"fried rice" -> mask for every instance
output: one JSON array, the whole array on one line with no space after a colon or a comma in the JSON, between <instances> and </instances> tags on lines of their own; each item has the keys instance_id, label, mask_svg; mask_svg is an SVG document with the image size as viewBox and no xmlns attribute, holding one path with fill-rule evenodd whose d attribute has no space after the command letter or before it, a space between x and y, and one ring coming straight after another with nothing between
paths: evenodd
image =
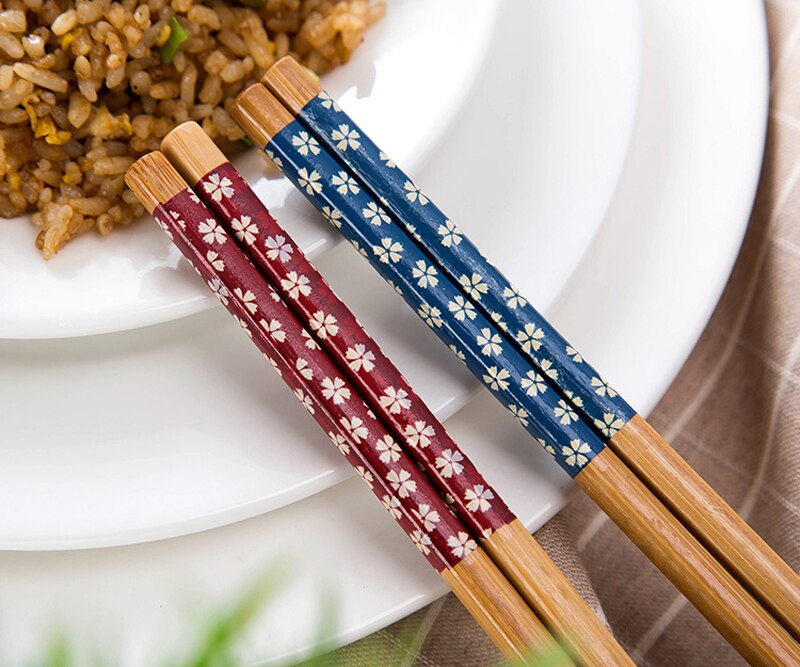
<instances>
[{"instance_id":1,"label":"fried rice","mask_svg":"<svg viewBox=\"0 0 800 667\"><path fill-rule=\"evenodd\" d=\"M273 0L235 4L217 1L173 0L76 0L7 0L0 11L0 215L9 219L28 212L39 231L35 242L45 258L50 258L73 237L93 229L104 235L143 216L144 210L123 182L126 169L142 154L158 148L162 137L181 121L195 120L229 153L242 148L243 133L227 112L237 93L257 80L276 59L290 53L315 72L322 73L345 62L361 42L365 29L383 15L383 3L364 0Z\"/></svg>"}]
</instances>

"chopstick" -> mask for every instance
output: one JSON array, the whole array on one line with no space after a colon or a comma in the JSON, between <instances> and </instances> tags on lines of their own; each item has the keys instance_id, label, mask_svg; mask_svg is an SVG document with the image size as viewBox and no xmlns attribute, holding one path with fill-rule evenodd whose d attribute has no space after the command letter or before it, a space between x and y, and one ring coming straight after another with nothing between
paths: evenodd
<instances>
[{"instance_id":1,"label":"chopstick","mask_svg":"<svg viewBox=\"0 0 800 667\"><path fill-rule=\"evenodd\" d=\"M391 436L333 364L269 284L262 277L161 153L156 151L138 160L125 175L127 183L276 370L377 496L506 657L518 663L534 657L557 657L556 664L571 664L559 645L452 513L421 472L406 457L382 458L373 446L382 442L393 450Z\"/></svg>"},{"instance_id":2,"label":"chopstick","mask_svg":"<svg viewBox=\"0 0 800 667\"><path fill-rule=\"evenodd\" d=\"M333 218L340 232L368 259L383 277L399 287L404 298L446 344L454 346L469 368L516 417L608 515L743 656L755 664L800 664L800 648L777 623L730 575L600 439L590 426L579 419L567 402L545 384L537 372L512 346L505 346L498 327L473 306L469 308L459 287L447 276L434 269L437 282L434 290L414 274L416 269L430 276L432 261L367 192L359 182L320 143L305 151L309 129L296 120L265 87L257 84L242 92L230 111L251 139L270 156L315 207ZM380 211L380 226L368 220Z\"/></svg>"},{"instance_id":3,"label":"chopstick","mask_svg":"<svg viewBox=\"0 0 800 667\"><path fill-rule=\"evenodd\" d=\"M569 397L574 409L594 427L611 448L692 531L716 557L723 561L761 602L800 640L800 578L670 445L601 376L516 289L504 275L483 256L475 245L429 200L423 206L416 186L325 93L312 76L291 57L285 57L268 70L262 81L307 128L310 134L356 174L372 192L382 194L384 206L409 230L414 230L421 245L436 259L437 267L454 280L479 275L486 289L472 303L486 314L497 313L507 325L506 339L532 363L541 368L546 359L548 366L547 380Z\"/></svg>"},{"instance_id":4,"label":"chopstick","mask_svg":"<svg viewBox=\"0 0 800 667\"><path fill-rule=\"evenodd\" d=\"M579 663L586 666L633 665L632 661L583 599L449 435L446 430L310 262L200 126L190 121L172 130L162 141L161 150L233 237L241 249L299 319L313 323L330 320L338 328L337 335L316 336L318 343L375 411L404 449L424 470L439 494L450 499L456 514L541 619L567 647Z\"/></svg>"}]
</instances>

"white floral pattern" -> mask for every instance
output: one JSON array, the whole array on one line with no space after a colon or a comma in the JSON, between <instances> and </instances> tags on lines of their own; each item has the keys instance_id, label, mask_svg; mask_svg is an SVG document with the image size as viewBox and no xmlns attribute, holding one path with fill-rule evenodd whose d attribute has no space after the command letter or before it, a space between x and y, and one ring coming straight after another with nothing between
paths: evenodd
<instances>
[{"instance_id":1,"label":"white floral pattern","mask_svg":"<svg viewBox=\"0 0 800 667\"><path fill-rule=\"evenodd\" d=\"M214 201L221 202L223 197L230 198L234 193L231 180L226 177L222 177L218 174L211 174L208 179L203 182L203 187L206 193L208 193Z\"/></svg>"},{"instance_id":2,"label":"white floral pattern","mask_svg":"<svg viewBox=\"0 0 800 667\"><path fill-rule=\"evenodd\" d=\"M331 177L331 183L339 194L343 195L352 194L357 194L360 192L360 188L354 178L345 171L341 171Z\"/></svg>"},{"instance_id":3,"label":"white floral pattern","mask_svg":"<svg viewBox=\"0 0 800 667\"><path fill-rule=\"evenodd\" d=\"M387 264L391 262L396 264L401 260L403 251L404 249L402 244L389 238L383 238L380 245L373 245L373 252L381 262Z\"/></svg>"},{"instance_id":4,"label":"white floral pattern","mask_svg":"<svg viewBox=\"0 0 800 667\"><path fill-rule=\"evenodd\" d=\"M286 274L286 278L281 279L281 286L288 294L291 299L297 300L300 295L307 296L311 293L312 289L310 285L310 280L304 275L298 275L296 271L291 271Z\"/></svg>"},{"instance_id":5,"label":"white floral pattern","mask_svg":"<svg viewBox=\"0 0 800 667\"><path fill-rule=\"evenodd\" d=\"M446 449L442 451L441 455L436 458L435 463L436 467L444 478L449 478L460 475L463 472L464 468L461 462L464 458L459 450Z\"/></svg>"},{"instance_id":6,"label":"white floral pattern","mask_svg":"<svg viewBox=\"0 0 800 667\"><path fill-rule=\"evenodd\" d=\"M292 143L296 148L298 153L302 156L306 156L310 153L317 156L320 152L320 148L316 139L304 131L301 131L292 137Z\"/></svg>"},{"instance_id":7,"label":"white floral pattern","mask_svg":"<svg viewBox=\"0 0 800 667\"><path fill-rule=\"evenodd\" d=\"M432 328L441 327L443 323L441 316L441 311L436 307L431 307L428 303L423 303L418 311L419 314L428 326Z\"/></svg>"},{"instance_id":8,"label":"white floral pattern","mask_svg":"<svg viewBox=\"0 0 800 667\"><path fill-rule=\"evenodd\" d=\"M394 387L390 386L385 389L383 393L379 398L380 405L388 410L389 414L398 414L403 410L408 410L411 406L411 402L408 398L408 394L403 388L397 389Z\"/></svg>"},{"instance_id":9,"label":"white floral pattern","mask_svg":"<svg viewBox=\"0 0 800 667\"><path fill-rule=\"evenodd\" d=\"M399 460L401 456L401 449L397 443L387 434L377 441L375 445L376 451L379 451L379 458L383 463L395 462Z\"/></svg>"},{"instance_id":10,"label":"white floral pattern","mask_svg":"<svg viewBox=\"0 0 800 667\"><path fill-rule=\"evenodd\" d=\"M589 460L587 455L591 453L591 449L588 444L577 439L573 439L568 446L562 446L562 455L566 464L570 466L583 467Z\"/></svg>"},{"instance_id":11,"label":"white floral pattern","mask_svg":"<svg viewBox=\"0 0 800 667\"><path fill-rule=\"evenodd\" d=\"M455 536L451 536L448 540L448 545L451 549L451 553L457 558L464 558L477 548L476 542L465 532L460 532Z\"/></svg>"},{"instance_id":12,"label":"white floral pattern","mask_svg":"<svg viewBox=\"0 0 800 667\"><path fill-rule=\"evenodd\" d=\"M323 397L332 401L335 405L339 405L343 403L351 397L350 389L346 387L345 383L342 378L336 377L332 379L326 376L322 381L321 385Z\"/></svg>"},{"instance_id":13,"label":"white floral pattern","mask_svg":"<svg viewBox=\"0 0 800 667\"><path fill-rule=\"evenodd\" d=\"M485 512L491 508L491 501L495 496L491 490L483 485L477 484L472 488L467 490L464 497L467 509L472 512L480 511Z\"/></svg>"},{"instance_id":14,"label":"white floral pattern","mask_svg":"<svg viewBox=\"0 0 800 667\"><path fill-rule=\"evenodd\" d=\"M198 227L199 234L203 235L203 241L208 244L216 243L220 245L225 244L227 237L224 231L214 218L209 218L199 224Z\"/></svg>"},{"instance_id":15,"label":"white floral pattern","mask_svg":"<svg viewBox=\"0 0 800 667\"><path fill-rule=\"evenodd\" d=\"M258 308L255 295L250 289L243 292L241 288L237 287L233 291L242 306L252 314L255 314Z\"/></svg>"},{"instance_id":16,"label":"white floral pattern","mask_svg":"<svg viewBox=\"0 0 800 667\"><path fill-rule=\"evenodd\" d=\"M412 493L416 491L417 486L415 481L411 478L411 474L406 470L390 470L386 476L386 480L397 494L401 498L406 498Z\"/></svg>"},{"instance_id":17,"label":"white floral pattern","mask_svg":"<svg viewBox=\"0 0 800 667\"><path fill-rule=\"evenodd\" d=\"M293 246L287 242L285 237L279 235L267 237L265 245L267 249L267 258L273 261L277 259L283 263L289 262L293 253Z\"/></svg>"},{"instance_id":18,"label":"white floral pattern","mask_svg":"<svg viewBox=\"0 0 800 667\"><path fill-rule=\"evenodd\" d=\"M370 351L366 350L365 345L358 343L346 350L346 358L351 369L357 372L362 370L368 373L373 370L374 366L375 355Z\"/></svg>"},{"instance_id":19,"label":"white floral pattern","mask_svg":"<svg viewBox=\"0 0 800 667\"><path fill-rule=\"evenodd\" d=\"M445 247L458 246L461 242L463 238L463 235L453 222L448 219L443 224L438 227L437 233L442 237L441 244Z\"/></svg>"},{"instance_id":20,"label":"white floral pattern","mask_svg":"<svg viewBox=\"0 0 800 667\"><path fill-rule=\"evenodd\" d=\"M542 329L530 323L525 325L523 329L518 331L516 335L516 339L521 345L525 352L531 352L538 351L542 344L542 340L544 337L544 333Z\"/></svg>"},{"instance_id":21,"label":"white floral pattern","mask_svg":"<svg viewBox=\"0 0 800 667\"><path fill-rule=\"evenodd\" d=\"M347 124L342 124L331 133L331 139L336 143L336 147L342 151L346 151L349 149L358 149L361 145L359 140L361 136L355 129L351 129Z\"/></svg>"},{"instance_id":22,"label":"white floral pattern","mask_svg":"<svg viewBox=\"0 0 800 667\"><path fill-rule=\"evenodd\" d=\"M307 194L312 195L322 193L323 186L320 174L315 170L313 170L309 173L306 168L299 169L297 174L299 187L305 190Z\"/></svg>"},{"instance_id":23,"label":"white floral pattern","mask_svg":"<svg viewBox=\"0 0 800 667\"><path fill-rule=\"evenodd\" d=\"M363 217L373 225L380 226L383 224L391 224L391 219L384 209L376 204L377 203L371 201L362 210Z\"/></svg>"},{"instance_id":24,"label":"white floral pattern","mask_svg":"<svg viewBox=\"0 0 800 667\"><path fill-rule=\"evenodd\" d=\"M250 216L243 215L239 218L233 218L231 222L231 226L237 239L248 245L252 245L256 240L258 233L258 228L252 221Z\"/></svg>"},{"instance_id":25,"label":"white floral pattern","mask_svg":"<svg viewBox=\"0 0 800 667\"><path fill-rule=\"evenodd\" d=\"M336 336L339 331L336 318L332 315L326 314L322 311L316 311L309 321L309 326L321 339L325 339Z\"/></svg>"},{"instance_id":26,"label":"white floral pattern","mask_svg":"<svg viewBox=\"0 0 800 667\"><path fill-rule=\"evenodd\" d=\"M412 277L417 280L418 286L422 288L435 287L438 283L438 273L434 266L428 264L423 260L418 260L412 270Z\"/></svg>"},{"instance_id":27,"label":"white floral pattern","mask_svg":"<svg viewBox=\"0 0 800 667\"><path fill-rule=\"evenodd\" d=\"M482 295L486 294L488 291L488 285L483 281L483 277L477 273L472 273L471 276L464 274L459 277L459 282L462 287L472 299L480 300Z\"/></svg>"},{"instance_id":28,"label":"white floral pattern","mask_svg":"<svg viewBox=\"0 0 800 667\"><path fill-rule=\"evenodd\" d=\"M435 436L435 429L422 420L417 420L413 424L405 426L404 434L407 443L412 447L418 447L423 449L429 446L431 442L431 438Z\"/></svg>"},{"instance_id":29,"label":"white floral pattern","mask_svg":"<svg viewBox=\"0 0 800 667\"><path fill-rule=\"evenodd\" d=\"M429 203L429 199L412 181L406 181L404 185L406 192L406 198L411 202L418 202L420 206L425 206Z\"/></svg>"},{"instance_id":30,"label":"white floral pattern","mask_svg":"<svg viewBox=\"0 0 800 667\"><path fill-rule=\"evenodd\" d=\"M456 295L453 300L448 302L448 309L458 321L465 321L465 319L473 320L476 316L476 310L472 303L460 295Z\"/></svg>"},{"instance_id":31,"label":"white floral pattern","mask_svg":"<svg viewBox=\"0 0 800 667\"><path fill-rule=\"evenodd\" d=\"M543 377L533 370L527 372L525 377L521 381L521 387L526 391L527 395L534 396L534 397L544 393L547 389L547 384Z\"/></svg>"}]
</instances>

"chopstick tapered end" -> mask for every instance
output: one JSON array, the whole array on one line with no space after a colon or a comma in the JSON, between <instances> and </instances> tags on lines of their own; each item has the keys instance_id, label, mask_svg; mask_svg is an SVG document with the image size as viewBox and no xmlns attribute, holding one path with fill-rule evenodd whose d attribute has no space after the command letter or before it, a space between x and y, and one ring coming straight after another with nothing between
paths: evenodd
<instances>
[{"instance_id":1,"label":"chopstick tapered end","mask_svg":"<svg viewBox=\"0 0 800 667\"><path fill-rule=\"evenodd\" d=\"M186 189L187 185L169 162L165 155L159 151L153 151L136 161L128 170L125 175L125 182L137 196L143 205L151 214L159 204L167 202L179 192Z\"/></svg>"},{"instance_id":2,"label":"chopstick tapered end","mask_svg":"<svg viewBox=\"0 0 800 667\"><path fill-rule=\"evenodd\" d=\"M179 125L167 134L161 142L161 149L180 174L192 185L196 184L201 178L220 165L227 161L224 155L200 125L192 121L188 121Z\"/></svg>"},{"instance_id":3,"label":"chopstick tapered end","mask_svg":"<svg viewBox=\"0 0 800 667\"><path fill-rule=\"evenodd\" d=\"M234 101L230 112L233 118L238 122L250 139L262 149L266 147L272 137L278 133L287 125L293 121L293 116L273 94L269 92L265 86L259 83L252 85L243 91Z\"/></svg>"},{"instance_id":4,"label":"chopstick tapered end","mask_svg":"<svg viewBox=\"0 0 800 667\"><path fill-rule=\"evenodd\" d=\"M275 94L292 113L297 114L308 102L319 94L322 90L316 79L301 65L291 56L284 56L267 70L261 81L271 92Z\"/></svg>"}]
</instances>

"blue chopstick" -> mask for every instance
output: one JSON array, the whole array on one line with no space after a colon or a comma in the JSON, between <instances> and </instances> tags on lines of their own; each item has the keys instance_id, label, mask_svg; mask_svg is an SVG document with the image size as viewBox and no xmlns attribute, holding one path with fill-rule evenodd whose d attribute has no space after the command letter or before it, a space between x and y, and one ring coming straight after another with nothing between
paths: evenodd
<instances>
[{"instance_id":1,"label":"blue chopstick","mask_svg":"<svg viewBox=\"0 0 800 667\"><path fill-rule=\"evenodd\" d=\"M313 137L356 175L360 185L381 201L383 207L402 223L436 261L438 268L469 290L473 283L481 290L472 301L486 316L502 318L506 325L506 337L522 355L538 366L544 359L548 365L548 379L568 396L576 409L593 424L604 440L609 440L637 413L535 308L528 302L499 270L485 258L470 240L365 133L326 92L322 92L297 111L296 115Z\"/></svg>"}]
</instances>

